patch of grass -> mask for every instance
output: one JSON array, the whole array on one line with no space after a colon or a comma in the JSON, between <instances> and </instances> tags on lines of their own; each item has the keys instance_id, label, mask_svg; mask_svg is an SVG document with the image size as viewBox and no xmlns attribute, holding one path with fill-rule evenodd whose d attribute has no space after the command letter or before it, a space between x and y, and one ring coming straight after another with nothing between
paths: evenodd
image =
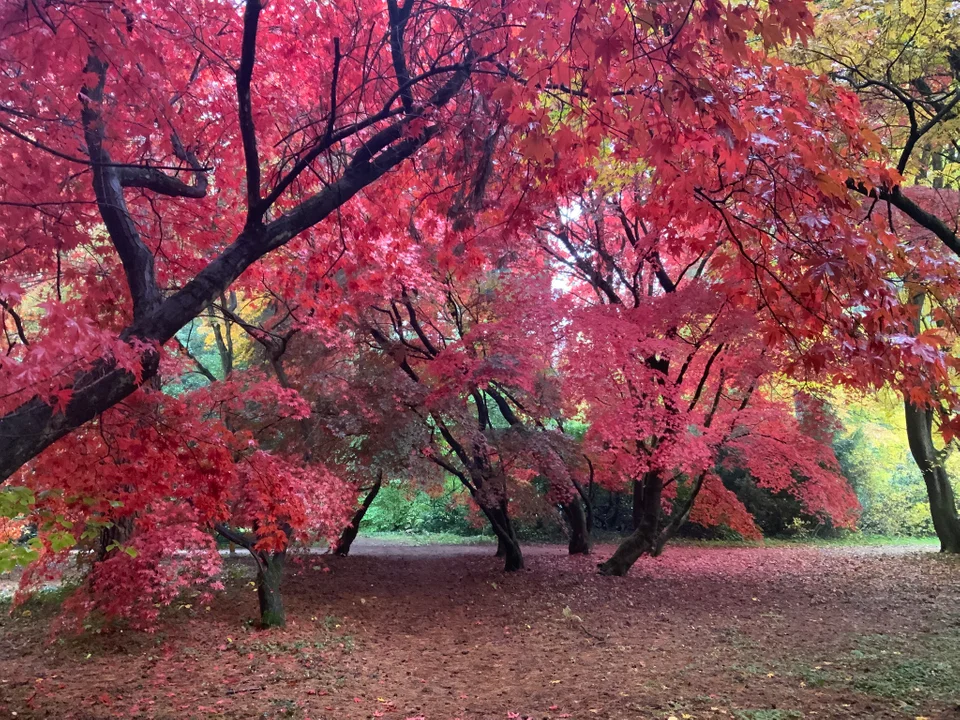
<instances>
[{"instance_id":1,"label":"patch of grass","mask_svg":"<svg viewBox=\"0 0 960 720\"><path fill-rule=\"evenodd\" d=\"M338 629L342 626L343 622L340 618L332 615L326 615L323 620L323 624L326 630L331 631Z\"/></svg>"},{"instance_id":2,"label":"patch of grass","mask_svg":"<svg viewBox=\"0 0 960 720\"><path fill-rule=\"evenodd\" d=\"M270 702L270 708L260 716L265 720L272 720L275 718L283 718L287 719L294 718L303 718L303 712L297 701L290 699L272 699Z\"/></svg>"},{"instance_id":3,"label":"patch of grass","mask_svg":"<svg viewBox=\"0 0 960 720\"><path fill-rule=\"evenodd\" d=\"M817 667L801 669L798 674L807 686L813 688L818 688L841 681L842 679L839 674L832 670L824 669L818 666Z\"/></svg>"},{"instance_id":4,"label":"patch of grass","mask_svg":"<svg viewBox=\"0 0 960 720\"><path fill-rule=\"evenodd\" d=\"M746 675L753 675L755 676L766 675L769 671L764 667L755 663L751 663L746 665L734 664L730 666L731 669Z\"/></svg>"},{"instance_id":5,"label":"patch of grass","mask_svg":"<svg viewBox=\"0 0 960 720\"><path fill-rule=\"evenodd\" d=\"M734 710L734 717L740 720L797 720L803 718L803 713L795 710L769 709L749 709L747 710Z\"/></svg>"},{"instance_id":6,"label":"patch of grass","mask_svg":"<svg viewBox=\"0 0 960 720\"><path fill-rule=\"evenodd\" d=\"M960 630L951 630L942 633L907 636L883 635L865 635L858 638L854 649L844 658L811 667L794 667L791 673L801 678L807 687L814 688L829 686L836 688L851 688L872 696L899 700L906 707L932 701L954 704L960 703Z\"/></svg>"},{"instance_id":7,"label":"patch of grass","mask_svg":"<svg viewBox=\"0 0 960 720\"><path fill-rule=\"evenodd\" d=\"M874 695L895 698L928 698L947 701L951 701L960 696L960 667L948 662L939 662L928 659L907 659L883 666L854 682L854 686L859 690Z\"/></svg>"},{"instance_id":8,"label":"patch of grass","mask_svg":"<svg viewBox=\"0 0 960 720\"><path fill-rule=\"evenodd\" d=\"M452 533L437 533L425 532L421 533L409 532L362 532L358 537L397 544L418 546L444 544L459 545L485 545L495 543L495 538L479 535L466 536Z\"/></svg>"},{"instance_id":9,"label":"patch of grass","mask_svg":"<svg viewBox=\"0 0 960 720\"><path fill-rule=\"evenodd\" d=\"M928 634L905 638L882 635L863 636L851 655L856 664L858 672L853 683L856 689L877 696L916 700L935 700L950 703L960 702L960 630L937 634Z\"/></svg>"},{"instance_id":10,"label":"patch of grass","mask_svg":"<svg viewBox=\"0 0 960 720\"><path fill-rule=\"evenodd\" d=\"M776 548L805 546L812 547L891 547L908 546L920 549L928 548L933 549L939 548L939 540L935 537L909 537L872 535L855 532L849 532L841 536L830 538L823 538L811 536L800 536L792 538L766 538L761 541L737 539L702 539L678 538L671 541L670 546L706 548L755 548L759 547ZM619 542L621 536L617 535L602 539L606 542Z\"/></svg>"},{"instance_id":11,"label":"patch of grass","mask_svg":"<svg viewBox=\"0 0 960 720\"><path fill-rule=\"evenodd\" d=\"M824 547L879 547L912 546L919 548L931 548L935 549L939 547L939 540L934 537L885 536L851 532L836 538L801 537L789 539L765 539L764 544L770 547L793 547L799 545L806 545Z\"/></svg>"},{"instance_id":12,"label":"patch of grass","mask_svg":"<svg viewBox=\"0 0 960 720\"><path fill-rule=\"evenodd\" d=\"M756 648L756 644L752 639L737 628L731 627L723 628L719 631L720 642L729 647L739 650L751 650Z\"/></svg>"}]
</instances>

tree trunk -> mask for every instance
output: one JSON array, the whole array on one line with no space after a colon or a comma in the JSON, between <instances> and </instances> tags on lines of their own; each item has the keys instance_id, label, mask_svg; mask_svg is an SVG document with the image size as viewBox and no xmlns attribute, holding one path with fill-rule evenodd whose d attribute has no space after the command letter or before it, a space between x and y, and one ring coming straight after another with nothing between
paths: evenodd
<instances>
[{"instance_id":1,"label":"tree trunk","mask_svg":"<svg viewBox=\"0 0 960 720\"><path fill-rule=\"evenodd\" d=\"M600 574L607 575L622 576L626 574L639 557L652 551L656 547L659 534L663 480L659 473L649 472L645 474L639 489L636 482L634 488L634 519L638 523L633 533L623 540L612 557L598 566Z\"/></svg>"},{"instance_id":2,"label":"tree trunk","mask_svg":"<svg viewBox=\"0 0 960 720\"><path fill-rule=\"evenodd\" d=\"M581 484L574 479L573 484L578 493L581 498L586 517L586 530L588 535L592 533L594 525L593 494L594 484L592 478L590 482L590 492L585 492Z\"/></svg>"},{"instance_id":3,"label":"tree trunk","mask_svg":"<svg viewBox=\"0 0 960 720\"><path fill-rule=\"evenodd\" d=\"M285 551L273 552L267 552L255 551L258 566L257 583L257 589L260 613L260 627L265 628L285 627L285 613L283 605L281 590L281 584L285 560Z\"/></svg>"},{"instance_id":4,"label":"tree trunk","mask_svg":"<svg viewBox=\"0 0 960 720\"><path fill-rule=\"evenodd\" d=\"M632 507L632 529L635 531L641 527L643 520L644 509L643 502L645 484L647 480L646 474L643 479L635 480L633 484L633 489L632 496L633 500Z\"/></svg>"},{"instance_id":5,"label":"tree trunk","mask_svg":"<svg viewBox=\"0 0 960 720\"><path fill-rule=\"evenodd\" d=\"M360 524L365 514L376 497L382 485L382 473L381 471L376 482L365 498L361 506L356 512L352 519L350 524L343 530L334 549L334 553L344 557L348 556L352 543L356 538L359 531Z\"/></svg>"},{"instance_id":6,"label":"tree trunk","mask_svg":"<svg viewBox=\"0 0 960 720\"><path fill-rule=\"evenodd\" d=\"M561 509L569 524L571 533L568 548L569 555L582 554L589 554L591 549L588 524L584 509L578 497L574 496L570 501L561 505Z\"/></svg>"},{"instance_id":7,"label":"tree trunk","mask_svg":"<svg viewBox=\"0 0 960 720\"><path fill-rule=\"evenodd\" d=\"M933 410L919 407L905 399L906 429L911 452L922 474L926 486L931 514L935 531L941 542L941 552L950 553L960 553L960 525L954 493L944 463L943 453L937 450L933 442L932 433Z\"/></svg>"},{"instance_id":8,"label":"tree trunk","mask_svg":"<svg viewBox=\"0 0 960 720\"><path fill-rule=\"evenodd\" d=\"M101 529L96 543L95 554L97 562L102 562L116 552L119 546L125 545L133 534L135 518L131 513L114 518L111 525Z\"/></svg>"},{"instance_id":9,"label":"tree trunk","mask_svg":"<svg viewBox=\"0 0 960 720\"><path fill-rule=\"evenodd\" d=\"M615 529L619 526L621 509L622 497L622 493L608 493L607 515L604 528L608 530Z\"/></svg>"},{"instance_id":10,"label":"tree trunk","mask_svg":"<svg viewBox=\"0 0 960 720\"><path fill-rule=\"evenodd\" d=\"M490 521L493 529L498 539L497 557L503 557L505 562L504 571L509 572L521 570L524 566L521 548L507 510L507 506L505 502L496 507L481 507Z\"/></svg>"}]
</instances>

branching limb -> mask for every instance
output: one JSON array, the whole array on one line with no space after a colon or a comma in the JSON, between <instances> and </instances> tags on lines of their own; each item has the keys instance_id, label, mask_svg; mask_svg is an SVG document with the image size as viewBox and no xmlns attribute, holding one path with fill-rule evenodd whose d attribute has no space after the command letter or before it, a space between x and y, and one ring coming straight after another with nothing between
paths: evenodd
<instances>
[{"instance_id":1,"label":"branching limb","mask_svg":"<svg viewBox=\"0 0 960 720\"><path fill-rule=\"evenodd\" d=\"M251 85L256 56L256 47L259 19L263 7L260 0L247 0L244 11L242 43L240 64L236 74L239 120L246 170L248 217L248 223L258 223L261 219L256 214L260 201L261 170L252 108Z\"/></svg>"}]
</instances>

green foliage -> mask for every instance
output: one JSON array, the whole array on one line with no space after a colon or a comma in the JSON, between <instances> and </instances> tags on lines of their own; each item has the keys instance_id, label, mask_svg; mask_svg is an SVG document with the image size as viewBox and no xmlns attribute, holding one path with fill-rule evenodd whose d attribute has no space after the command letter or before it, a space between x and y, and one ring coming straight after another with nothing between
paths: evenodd
<instances>
[{"instance_id":1,"label":"green foliage","mask_svg":"<svg viewBox=\"0 0 960 720\"><path fill-rule=\"evenodd\" d=\"M477 535L482 531L470 522L466 493L460 486L458 481L448 481L441 496L434 497L421 489L413 487L401 480L391 480L383 486L361 522L361 532L410 532L451 533L465 535Z\"/></svg>"},{"instance_id":2,"label":"green foliage","mask_svg":"<svg viewBox=\"0 0 960 720\"><path fill-rule=\"evenodd\" d=\"M440 496L434 496L402 480L393 480L383 486L361 522L360 532L364 535L402 533L428 536L425 543L457 543L461 537L472 538L487 537L492 534L485 518L473 510L469 495L458 480L448 479ZM512 518L518 537L523 541L560 541L563 537L559 514L548 505L539 506L529 502L533 509L526 512L518 512L525 503L521 501L511 506ZM540 492L547 492L544 486Z\"/></svg>"},{"instance_id":3,"label":"green foliage","mask_svg":"<svg viewBox=\"0 0 960 720\"><path fill-rule=\"evenodd\" d=\"M803 713L793 710L769 709L734 710L734 717L740 720L791 720L798 719L803 717Z\"/></svg>"},{"instance_id":4,"label":"green foliage","mask_svg":"<svg viewBox=\"0 0 960 720\"><path fill-rule=\"evenodd\" d=\"M35 503L35 498L33 493L29 488L23 487L5 487L0 490L0 517L10 519L14 519L27 514Z\"/></svg>"},{"instance_id":5,"label":"green foliage","mask_svg":"<svg viewBox=\"0 0 960 720\"><path fill-rule=\"evenodd\" d=\"M15 487L0 488L0 573L9 572L18 567L27 565L38 558L42 545L39 539L35 537L29 539L25 542L21 539L20 526L17 521L28 514L35 503L34 493L28 487Z\"/></svg>"},{"instance_id":6,"label":"green foliage","mask_svg":"<svg viewBox=\"0 0 960 720\"><path fill-rule=\"evenodd\" d=\"M39 557L39 552L42 547L41 541L37 538L32 538L25 543L13 542L8 542L0 543L0 573L5 573L14 570L15 568L25 566L34 561Z\"/></svg>"},{"instance_id":7,"label":"green foliage","mask_svg":"<svg viewBox=\"0 0 960 720\"><path fill-rule=\"evenodd\" d=\"M365 531L364 537L391 544L417 547L435 545L469 545L492 544L496 541L492 531L477 535L464 535L460 533L444 532L404 532L400 531L383 532Z\"/></svg>"},{"instance_id":8,"label":"green foliage","mask_svg":"<svg viewBox=\"0 0 960 720\"><path fill-rule=\"evenodd\" d=\"M934 535L925 487L922 477L909 451L903 425L902 406L896 401L847 406L844 421L848 433L835 439L834 448L844 474L856 491L862 507L859 528L863 533L893 536L924 537Z\"/></svg>"},{"instance_id":9,"label":"green foliage","mask_svg":"<svg viewBox=\"0 0 960 720\"><path fill-rule=\"evenodd\" d=\"M758 486L754 478L742 468L728 468L722 466L717 469L725 486L736 494L753 518L765 537L789 537L809 535L818 529L822 523L802 512L802 505L798 499L786 492L774 493Z\"/></svg>"},{"instance_id":10,"label":"green foliage","mask_svg":"<svg viewBox=\"0 0 960 720\"><path fill-rule=\"evenodd\" d=\"M874 116L874 125L887 147L894 150L894 158L905 145L909 126L902 98L906 98L922 125L935 116L933 109L950 97L959 83L956 49L960 43L960 30L955 3L950 0L828 0L818 5L817 36L811 52L804 53L814 71L838 74L856 87L867 104L868 115ZM960 129L960 116L956 113L945 113L925 131L921 146L912 153L904 172L907 183L957 188L960 183L960 156L955 142Z\"/></svg>"}]
</instances>

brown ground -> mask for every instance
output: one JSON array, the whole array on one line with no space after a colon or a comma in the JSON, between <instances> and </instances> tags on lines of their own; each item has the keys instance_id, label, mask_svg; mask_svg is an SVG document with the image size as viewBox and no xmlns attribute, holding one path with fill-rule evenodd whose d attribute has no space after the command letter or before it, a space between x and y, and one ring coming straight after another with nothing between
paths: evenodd
<instances>
[{"instance_id":1,"label":"brown ground","mask_svg":"<svg viewBox=\"0 0 960 720\"><path fill-rule=\"evenodd\" d=\"M808 548L748 549L673 547L661 559L641 561L628 579L597 577L594 562L611 550L601 547L593 558L568 558L558 546L527 548L528 571L504 576L489 547L392 547L367 541L349 559L307 556L291 572L286 588L289 628L265 633L244 623L255 613L255 594L248 584L251 567L239 559L230 563L228 589L211 607L173 607L156 635L126 632L49 641L46 631L49 610L35 607L26 618L20 608L0 621L0 717L89 720L111 718L295 718L316 720L528 718L702 720L788 720L794 718L960 718L960 562L929 552L859 548L825 549Z\"/></svg>"}]
</instances>

